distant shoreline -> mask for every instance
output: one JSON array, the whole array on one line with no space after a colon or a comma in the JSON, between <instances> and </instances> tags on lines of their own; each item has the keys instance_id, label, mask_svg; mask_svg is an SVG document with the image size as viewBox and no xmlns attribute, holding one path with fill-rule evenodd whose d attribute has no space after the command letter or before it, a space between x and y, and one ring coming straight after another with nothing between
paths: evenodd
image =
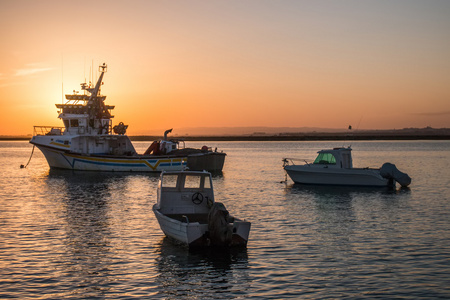
<instances>
[{"instance_id":1,"label":"distant shoreline","mask_svg":"<svg viewBox=\"0 0 450 300\"><path fill-rule=\"evenodd\" d=\"M331 141L335 140L339 141L346 140L364 140L368 141L373 140L450 140L450 135L354 135L348 136L337 134L320 134L316 135L306 135L284 136L275 135L269 136L194 136L183 137L179 136L173 138L188 141ZM159 139L161 137L135 136L130 136L131 141L151 141Z\"/></svg>"},{"instance_id":2,"label":"distant shoreline","mask_svg":"<svg viewBox=\"0 0 450 300\"><path fill-rule=\"evenodd\" d=\"M304 133L306 134L278 135L264 135L220 136L169 136L170 139L189 141L329 141L338 140L336 141L349 140L367 141L374 140L450 140L450 134L427 134L423 133L417 134L408 134L364 133L356 133L352 134L340 133ZM151 136L141 135L139 136L129 136L132 141L153 141L163 138L160 136ZM0 136L0 141L27 141L31 139L31 137L18 136Z\"/></svg>"}]
</instances>

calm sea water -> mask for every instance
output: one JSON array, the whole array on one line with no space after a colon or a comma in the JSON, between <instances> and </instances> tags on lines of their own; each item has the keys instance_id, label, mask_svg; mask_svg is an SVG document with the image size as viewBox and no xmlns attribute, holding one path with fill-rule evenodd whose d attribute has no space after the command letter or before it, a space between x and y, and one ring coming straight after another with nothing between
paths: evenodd
<instances>
[{"instance_id":1,"label":"calm sea water","mask_svg":"<svg viewBox=\"0 0 450 300\"><path fill-rule=\"evenodd\" d=\"M337 298L357 299L366 298L450 298L450 142L446 141L352 142L354 163L356 167L379 166L385 162L393 163L413 178L410 188L393 190L381 189L298 186L285 179L281 159L287 157L313 159L318 149L345 145L339 142L190 142L187 146L201 146L205 143L228 153L223 174L214 178L216 200L224 203L229 211L253 223L247 250L191 252L173 244L164 237L151 210L156 197L158 175L50 171L42 154L36 150L27 169L20 169L19 165L27 163L32 147L26 142L0 142L0 299L31 298L56 299L68 298L117 299L140 298L189 299L254 298L275 299L298 298L310 299ZM149 143L134 143L142 153Z\"/></svg>"}]
</instances>

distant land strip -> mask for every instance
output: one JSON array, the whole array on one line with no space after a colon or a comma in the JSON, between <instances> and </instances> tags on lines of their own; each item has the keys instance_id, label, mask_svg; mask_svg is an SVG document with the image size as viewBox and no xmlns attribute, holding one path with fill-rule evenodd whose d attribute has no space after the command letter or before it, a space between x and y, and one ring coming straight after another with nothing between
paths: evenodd
<instances>
[{"instance_id":1,"label":"distant land strip","mask_svg":"<svg viewBox=\"0 0 450 300\"><path fill-rule=\"evenodd\" d=\"M199 135L171 136L168 138L178 139L188 141L321 141L344 140L450 140L450 129L446 128L436 129L429 127L419 129L413 128L409 128L397 130L362 130L334 132L295 132L272 134L274 133L255 132L254 134L240 135L224 135L220 136L208 135ZM160 139L162 137L154 136L129 136L132 141L147 141Z\"/></svg>"},{"instance_id":2,"label":"distant land strip","mask_svg":"<svg viewBox=\"0 0 450 300\"><path fill-rule=\"evenodd\" d=\"M344 140L450 140L450 129L446 128L438 129L429 128L417 129L388 130L360 130L341 132L315 132L281 133L277 134L258 132L253 134L241 135L225 135L221 136L209 135L169 135L169 139L192 141L321 141ZM129 136L132 141L148 141L159 140L163 136L145 135L133 135ZM0 140L6 141L23 140L31 140L31 135L26 136L0 136Z\"/></svg>"},{"instance_id":3,"label":"distant land strip","mask_svg":"<svg viewBox=\"0 0 450 300\"><path fill-rule=\"evenodd\" d=\"M197 141L322 141L345 140L419 140L450 140L450 135L355 135L347 136L339 134L319 134L315 135L296 135L284 136L278 135L256 136L176 136L174 140ZM161 138L162 137L140 136L130 136L131 141L153 141Z\"/></svg>"}]
</instances>

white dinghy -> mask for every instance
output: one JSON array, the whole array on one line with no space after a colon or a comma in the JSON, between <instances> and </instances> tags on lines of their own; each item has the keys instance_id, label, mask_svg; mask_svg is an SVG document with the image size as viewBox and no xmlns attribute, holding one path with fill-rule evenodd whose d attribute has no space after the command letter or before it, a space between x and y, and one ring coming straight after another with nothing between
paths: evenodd
<instances>
[{"instance_id":1,"label":"white dinghy","mask_svg":"<svg viewBox=\"0 0 450 300\"><path fill-rule=\"evenodd\" d=\"M157 203L153 206L153 210L156 217L162 230L166 236L178 242L191 247L220 246L220 247L239 246L246 246L248 241L251 223L234 217L230 215L223 204L215 201L214 196L211 174L205 171L201 172L197 171L170 171L161 173L157 193Z\"/></svg>"},{"instance_id":2,"label":"white dinghy","mask_svg":"<svg viewBox=\"0 0 450 300\"><path fill-rule=\"evenodd\" d=\"M394 164L386 163L379 169L373 168L353 168L351 152L353 150L349 147L347 148L339 148L320 150L317 157L313 163L308 163L300 165L295 163L296 159L288 158L283 158L283 167L292 180L296 183L303 184L336 185L361 186L377 186L381 187L385 186L394 187L397 181L403 187L408 186L411 182L411 178L406 174L399 171Z\"/></svg>"}]
</instances>

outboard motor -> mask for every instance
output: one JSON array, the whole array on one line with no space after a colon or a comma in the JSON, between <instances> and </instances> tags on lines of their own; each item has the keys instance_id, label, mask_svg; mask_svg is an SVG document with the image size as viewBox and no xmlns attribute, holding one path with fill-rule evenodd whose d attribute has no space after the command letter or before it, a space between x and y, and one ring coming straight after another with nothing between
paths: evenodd
<instances>
[{"instance_id":1,"label":"outboard motor","mask_svg":"<svg viewBox=\"0 0 450 300\"><path fill-rule=\"evenodd\" d=\"M231 244L232 236L232 226L229 222L230 216L223 203L215 202L211 208L208 217L208 223L211 245L216 246L227 246Z\"/></svg>"},{"instance_id":2,"label":"outboard motor","mask_svg":"<svg viewBox=\"0 0 450 300\"><path fill-rule=\"evenodd\" d=\"M399 183L402 187L406 187L411 183L411 179L407 174L402 172L398 170L394 164L388 163L384 163L380 170L380 174L383 178L392 179Z\"/></svg>"}]
</instances>

